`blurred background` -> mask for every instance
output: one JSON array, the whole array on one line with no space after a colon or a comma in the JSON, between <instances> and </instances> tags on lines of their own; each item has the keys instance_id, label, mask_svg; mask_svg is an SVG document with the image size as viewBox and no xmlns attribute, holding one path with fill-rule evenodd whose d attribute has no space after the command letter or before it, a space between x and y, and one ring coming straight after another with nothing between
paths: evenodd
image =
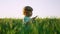
<instances>
[{"instance_id":1,"label":"blurred background","mask_svg":"<svg viewBox=\"0 0 60 34\"><path fill-rule=\"evenodd\" d=\"M33 16L32 17L36 16L37 14L39 18L40 17L43 17L41 18L48 17L58 17L56 18L60 17L60 0L0 0L0 18L23 18L24 17L22 13L23 7L26 6L30 6L34 9L33 12Z\"/></svg>"}]
</instances>

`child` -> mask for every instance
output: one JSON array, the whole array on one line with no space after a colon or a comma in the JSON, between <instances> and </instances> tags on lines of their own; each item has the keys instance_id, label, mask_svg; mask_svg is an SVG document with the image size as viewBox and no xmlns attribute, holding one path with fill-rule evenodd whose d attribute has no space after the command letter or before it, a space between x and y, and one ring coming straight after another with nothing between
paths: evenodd
<instances>
[{"instance_id":1,"label":"child","mask_svg":"<svg viewBox=\"0 0 60 34\"><path fill-rule=\"evenodd\" d=\"M30 21L34 20L37 16L33 18L30 18L32 15L33 8L29 6L25 6L23 10L23 13L25 17L24 16L24 20L25 24L29 24Z\"/></svg>"},{"instance_id":2,"label":"child","mask_svg":"<svg viewBox=\"0 0 60 34\"><path fill-rule=\"evenodd\" d=\"M33 18L30 18L32 15L33 8L29 6L25 6L23 10L23 13L25 17L24 18L25 30L26 30L25 33L28 34L29 34L30 29L29 29L32 22L32 20L34 20L37 16Z\"/></svg>"}]
</instances>

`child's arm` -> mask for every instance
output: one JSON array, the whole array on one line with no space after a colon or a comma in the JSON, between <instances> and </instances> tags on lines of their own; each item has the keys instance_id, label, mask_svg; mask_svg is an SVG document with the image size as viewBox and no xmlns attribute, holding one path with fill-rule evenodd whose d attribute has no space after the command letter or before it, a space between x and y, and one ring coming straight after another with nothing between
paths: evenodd
<instances>
[{"instance_id":1,"label":"child's arm","mask_svg":"<svg viewBox=\"0 0 60 34\"><path fill-rule=\"evenodd\" d=\"M34 20L35 20L37 16L36 16L31 19Z\"/></svg>"},{"instance_id":2,"label":"child's arm","mask_svg":"<svg viewBox=\"0 0 60 34\"><path fill-rule=\"evenodd\" d=\"M37 16L32 18L32 23L35 23L35 20Z\"/></svg>"}]
</instances>

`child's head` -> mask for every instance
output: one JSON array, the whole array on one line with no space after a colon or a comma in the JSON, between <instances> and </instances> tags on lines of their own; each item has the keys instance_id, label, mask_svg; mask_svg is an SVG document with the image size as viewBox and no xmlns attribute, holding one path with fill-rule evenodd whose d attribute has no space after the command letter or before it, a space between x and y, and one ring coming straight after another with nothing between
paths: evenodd
<instances>
[{"instance_id":1,"label":"child's head","mask_svg":"<svg viewBox=\"0 0 60 34\"><path fill-rule=\"evenodd\" d=\"M23 13L24 15L29 17L33 15L32 14L33 8L29 6L25 6L23 10Z\"/></svg>"}]
</instances>

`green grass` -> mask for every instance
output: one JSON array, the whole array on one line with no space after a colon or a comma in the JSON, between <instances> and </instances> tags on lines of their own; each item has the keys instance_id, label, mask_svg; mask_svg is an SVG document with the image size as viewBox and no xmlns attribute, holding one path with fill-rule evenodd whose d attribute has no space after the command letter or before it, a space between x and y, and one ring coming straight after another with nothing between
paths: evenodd
<instances>
[{"instance_id":1,"label":"green grass","mask_svg":"<svg viewBox=\"0 0 60 34\"><path fill-rule=\"evenodd\" d=\"M4 19L0 18L0 34L60 34L60 18L42 18L44 19L40 18L37 18L32 24L28 25L30 27L26 27L23 23L23 20L22 19L18 19L6 18L2 18ZM27 28L29 29L26 29Z\"/></svg>"}]
</instances>

